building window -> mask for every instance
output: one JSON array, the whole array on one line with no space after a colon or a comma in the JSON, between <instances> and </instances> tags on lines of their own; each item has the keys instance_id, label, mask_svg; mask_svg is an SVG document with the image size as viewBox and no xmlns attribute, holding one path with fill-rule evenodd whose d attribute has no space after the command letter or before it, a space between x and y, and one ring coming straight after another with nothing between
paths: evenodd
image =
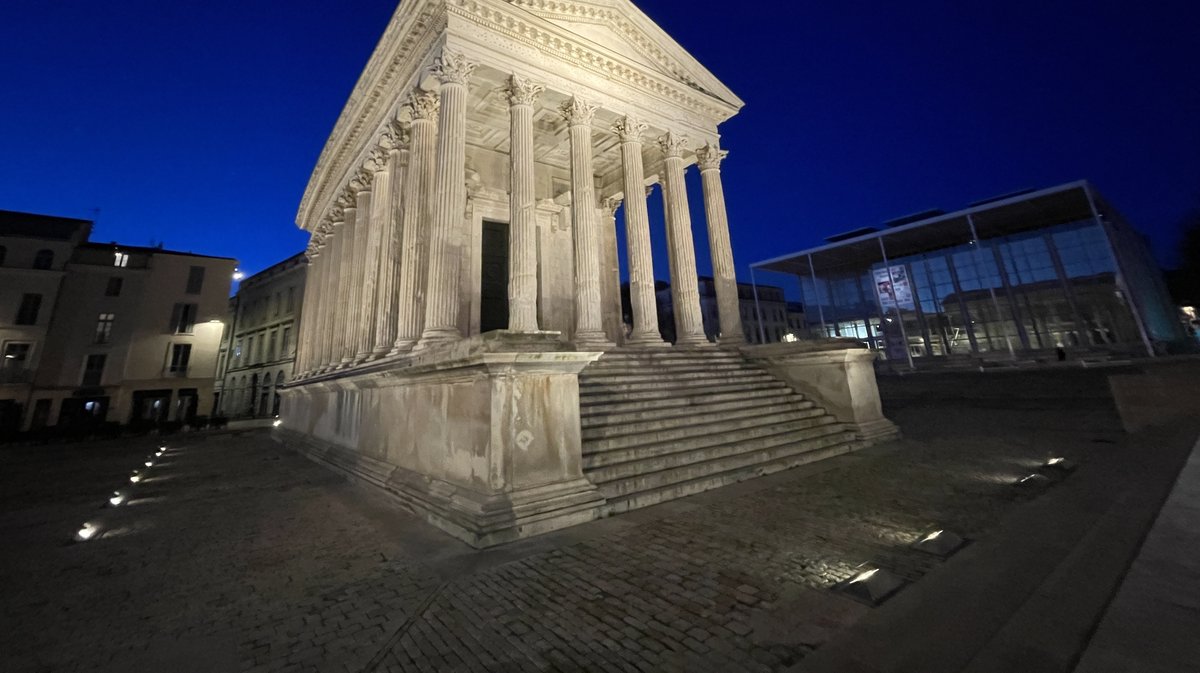
<instances>
[{"instance_id":1,"label":"building window","mask_svg":"<svg viewBox=\"0 0 1200 673\"><path fill-rule=\"evenodd\" d=\"M128 266L129 257L127 253L118 252L114 252L114 266L117 267L124 268Z\"/></svg>"},{"instance_id":2,"label":"building window","mask_svg":"<svg viewBox=\"0 0 1200 673\"><path fill-rule=\"evenodd\" d=\"M248 364L254 364L254 355L255 337L251 336L248 341L247 356Z\"/></svg>"},{"instance_id":3,"label":"building window","mask_svg":"<svg viewBox=\"0 0 1200 673\"><path fill-rule=\"evenodd\" d=\"M171 331L180 334L189 334L193 333L195 320L197 312L197 305L188 303L176 303L174 307L171 322Z\"/></svg>"},{"instance_id":4,"label":"building window","mask_svg":"<svg viewBox=\"0 0 1200 673\"><path fill-rule=\"evenodd\" d=\"M205 273L205 268L201 266L190 266L186 289L186 294L200 294L202 290Z\"/></svg>"},{"instance_id":5,"label":"building window","mask_svg":"<svg viewBox=\"0 0 1200 673\"><path fill-rule=\"evenodd\" d=\"M6 258L7 250L5 246L0 245L0 266L3 266Z\"/></svg>"},{"instance_id":6,"label":"building window","mask_svg":"<svg viewBox=\"0 0 1200 673\"><path fill-rule=\"evenodd\" d=\"M169 371L174 374L186 374L187 372L190 359L190 354L192 346L189 344L172 344Z\"/></svg>"},{"instance_id":7,"label":"building window","mask_svg":"<svg viewBox=\"0 0 1200 673\"><path fill-rule=\"evenodd\" d=\"M4 346L3 358L0 362L0 383L22 383L26 377L26 365L31 349L31 344L9 342Z\"/></svg>"},{"instance_id":8,"label":"building window","mask_svg":"<svg viewBox=\"0 0 1200 673\"><path fill-rule=\"evenodd\" d=\"M287 289L287 312L292 314L295 310L295 290L297 289L293 286Z\"/></svg>"},{"instance_id":9,"label":"building window","mask_svg":"<svg viewBox=\"0 0 1200 673\"><path fill-rule=\"evenodd\" d=\"M28 293L23 295L21 303L15 321L16 325L36 325L38 320L42 298L41 294Z\"/></svg>"},{"instance_id":10,"label":"building window","mask_svg":"<svg viewBox=\"0 0 1200 673\"><path fill-rule=\"evenodd\" d=\"M106 354L90 354L87 358L83 374L82 385L86 387L100 386L106 359Z\"/></svg>"},{"instance_id":11,"label":"building window","mask_svg":"<svg viewBox=\"0 0 1200 673\"><path fill-rule=\"evenodd\" d=\"M242 355L242 342L239 338L236 343L234 350L233 358L240 362Z\"/></svg>"},{"instance_id":12,"label":"building window","mask_svg":"<svg viewBox=\"0 0 1200 673\"><path fill-rule=\"evenodd\" d=\"M263 362L264 350L264 344L266 340L264 336L260 336L258 340L257 349L255 353L255 362Z\"/></svg>"},{"instance_id":13,"label":"building window","mask_svg":"<svg viewBox=\"0 0 1200 673\"><path fill-rule=\"evenodd\" d=\"M290 353L290 347L291 327L283 327L280 348L281 356L286 358Z\"/></svg>"},{"instance_id":14,"label":"building window","mask_svg":"<svg viewBox=\"0 0 1200 673\"><path fill-rule=\"evenodd\" d=\"M105 296L115 297L120 295L123 285L123 278L115 276L108 279L105 292Z\"/></svg>"},{"instance_id":15,"label":"building window","mask_svg":"<svg viewBox=\"0 0 1200 673\"><path fill-rule=\"evenodd\" d=\"M111 313L101 313L98 317L96 328L94 344L105 344L110 342L113 324L115 320L115 314Z\"/></svg>"},{"instance_id":16,"label":"building window","mask_svg":"<svg viewBox=\"0 0 1200 673\"><path fill-rule=\"evenodd\" d=\"M271 331L269 339L268 356L268 360L272 361L276 360L277 352L276 354L277 332Z\"/></svg>"},{"instance_id":17,"label":"building window","mask_svg":"<svg viewBox=\"0 0 1200 673\"><path fill-rule=\"evenodd\" d=\"M53 251L46 249L42 249L36 253L33 264L33 268L39 270L48 270L53 266L54 255Z\"/></svg>"}]
</instances>

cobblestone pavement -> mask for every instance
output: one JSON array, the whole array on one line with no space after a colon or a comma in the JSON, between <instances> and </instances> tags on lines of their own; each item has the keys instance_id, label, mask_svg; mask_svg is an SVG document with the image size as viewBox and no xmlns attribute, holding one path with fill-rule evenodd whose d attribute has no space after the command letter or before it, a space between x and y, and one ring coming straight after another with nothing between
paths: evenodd
<instances>
[{"instance_id":1,"label":"cobblestone pavement","mask_svg":"<svg viewBox=\"0 0 1200 673\"><path fill-rule=\"evenodd\" d=\"M180 437L121 508L100 506L156 446L152 441L12 449L1 452L0 573L4 589L0 633L0 670L18 672L127 671L564 671L778 671L794 663L869 608L829 591L863 566L883 567L915 582L942 562L907 547L922 534L946 527L975 540L986 536L1002 515L1037 492L1019 493L1010 483L1052 454L1081 461L1119 441L1105 409L1074 409L1068 414L1032 410L911 408L896 416L909 435L901 442L489 551L475 552L395 508L391 503L274 444L264 433ZM98 524L99 536L83 544L69 540L84 521Z\"/></svg>"}]
</instances>

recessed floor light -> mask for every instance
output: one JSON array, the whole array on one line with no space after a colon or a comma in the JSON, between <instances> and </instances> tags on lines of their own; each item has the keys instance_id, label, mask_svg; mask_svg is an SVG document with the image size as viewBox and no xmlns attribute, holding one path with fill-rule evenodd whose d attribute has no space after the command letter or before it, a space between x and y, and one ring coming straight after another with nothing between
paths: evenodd
<instances>
[{"instance_id":1,"label":"recessed floor light","mask_svg":"<svg viewBox=\"0 0 1200 673\"><path fill-rule=\"evenodd\" d=\"M903 580L886 569L874 568L861 572L847 580L835 585L834 590L844 594L854 599L872 606L881 604L897 592L907 583Z\"/></svg>"},{"instance_id":2,"label":"recessed floor light","mask_svg":"<svg viewBox=\"0 0 1200 673\"><path fill-rule=\"evenodd\" d=\"M98 531L98 527L91 523L86 523L76 532L76 540L81 541L87 541L94 537Z\"/></svg>"},{"instance_id":3,"label":"recessed floor light","mask_svg":"<svg viewBox=\"0 0 1200 673\"><path fill-rule=\"evenodd\" d=\"M945 558L951 556L959 550L967 543L965 539L953 532L944 530L938 530L924 536L912 545L913 549Z\"/></svg>"}]
</instances>

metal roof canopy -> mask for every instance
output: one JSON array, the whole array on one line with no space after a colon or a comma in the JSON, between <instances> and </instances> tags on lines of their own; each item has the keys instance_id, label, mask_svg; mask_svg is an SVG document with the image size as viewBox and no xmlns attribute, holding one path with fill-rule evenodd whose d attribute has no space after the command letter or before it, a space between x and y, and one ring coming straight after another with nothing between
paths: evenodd
<instances>
[{"instance_id":1,"label":"metal roof canopy","mask_svg":"<svg viewBox=\"0 0 1200 673\"><path fill-rule=\"evenodd\" d=\"M818 274L839 269L858 270L883 261L878 240L883 239L890 260L968 243L971 239L968 217L972 219L981 240L990 239L1093 217L1088 196L1091 187L1085 179L1075 182L985 203L978 206L867 234L751 264L754 269L794 274L806 277L814 272ZM808 261L811 254L814 270Z\"/></svg>"}]
</instances>

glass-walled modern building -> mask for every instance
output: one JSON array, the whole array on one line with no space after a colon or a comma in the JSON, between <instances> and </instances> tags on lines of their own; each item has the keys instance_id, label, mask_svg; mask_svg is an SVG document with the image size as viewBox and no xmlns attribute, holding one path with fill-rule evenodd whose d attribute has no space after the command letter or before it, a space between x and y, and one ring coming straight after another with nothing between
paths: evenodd
<instances>
[{"instance_id":1,"label":"glass-walled modern building","mask_svg":"<svg viewBox=\"0 0 1200 673\"><path fill-rule=\"evenodd\" d=\"M791 274L798 279L806 308L805 336L861 339L889 360L915 363L918 358L963 356L1026 357L1038 351L1105 352L1144 356L1162 352L1184 337L1162 278L1143 238L1085 180L1043 190L1020 193L978 203L958 212L931 211L827 239L828 245L753 264L754 270Z\"/></svg>"}]
</instances>

